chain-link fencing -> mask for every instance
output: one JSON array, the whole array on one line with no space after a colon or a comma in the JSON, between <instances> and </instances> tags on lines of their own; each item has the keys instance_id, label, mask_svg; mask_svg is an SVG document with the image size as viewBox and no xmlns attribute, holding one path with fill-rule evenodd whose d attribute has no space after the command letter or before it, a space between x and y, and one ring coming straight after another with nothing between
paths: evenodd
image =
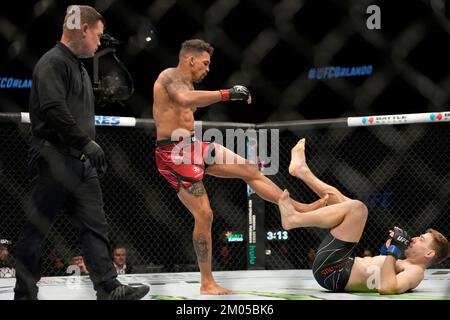
<instances>
[{"instance_id":1,"label":"chain-link fencing","mask_svg":"<svg viewBox=\"0 0 450 320\"><path fill-rule=\"evenodd\" d=\"M179 201L175 192L158 172L154 161L154 150L155 134L154 130L103 127L97 130L99 143L103 146L109 162L108 174L101 180L106 215L110 228L110 238L112 245L125 245L128 249L128 262L136 273L159 272L194 271L198 270L192 240L193 218L187 209ZM229 242L230 231L234 234L243 234L246 229L246 203L247 195L245 182L235 179L218 179L207 176L204 181L209 194L212 208L214 212L213 235L213 266L215 270L233 270L246 268L246 251L245 242ZM2 139L0 143L1 150L0 201L0 236L16 242L24 222L26 201L29 191L26 174L27 148L29 140L28 125L1 124ZM50 232L44 248L43 263L43 275L50 275L54 270L53 262L56 256L68 263L72 257L81 255L77 231L70 223L70 218L64 214L60 214ZM14 244L11 253L14 257Z\"/></svg>"},{"instance_id":2,"label":"chain-link fencing","mask_svg":"<svg viewBox=\"0 0 450 320\"><path fill-rule=\"evenodd\" d=\"M434 228L448 237L450 233L449 197L450 191L450 162L448 161L450 153L450 128L447 124L386 126L366 128L346 128L285 131L280 136L279 174L271 177L274 182L290 191L291 197L303 202L311 202L319 198L303 182L289 175L288 170L291 155L290 150L302 136L306 138L306 160L311 170L322 180L338 188L346 196L363 201L369 209L368 221L360 243L355 251L358 256L362 256L364 249L369 249L373 255L377 255L379 249L388 237L388 230L395 226L404 228L414 235L424 233L427 228ZM302 228L283 233L279 218L278 207L271 204L266 204L265 223L268 234L266 242L266 269L295 268L309 268L311 263L307 253L316 250L327 230L315 228ZM447 261L434 267L450 267L450 262Z\"/></svg>"},{"instance_id":3,"label":"chain-link fencing","mask_svg":"<svg viewBox=\"0 0 450 320\"><path fill-rule=\"evenodd\" d=\"M127 67L135 82L135 93L126 103L126 108L113 104L97 113L147 118L151 117L152 86L159 73L166 68L176 65L181 42L191 38L203 38L215 47L210 73L200 87L213 90L236 84L248 85L256 103L243 108L220 103L210 108L203 108L197 112L196 119L206 121L224 121L257 122L342 117L351 115L441 111L450 101L450 74L446 66L450 50L447 44L450 39L450 4L444 0L347 0L212 0L204 1L185 0L133 2L120 0L108 1L93 1L92 5L105 16L108 32L124 43L118 50L118 55ZM6 2L0 4L0 77L15 79L30 78L34 66L41 55L52 47L61 34L61 27L67 7L74 1L34 0L26 4ZM331 66L350 67L371 64L374 72L369 76L311 79L308 74L313 69ZM0 109L10 112L25 111L28 100L28 91L3 88L0 97ZM370 5L379 5L381 12L381 30L369 30L366 24L369 17L367 10Z\"/></svg>"},{"instance_id":4,"label":"chain-link fencing","mask_svg":"<svg viewBox=\"0 0 450 320\"><path fill-rule=\"evenodd\" d=\"M375 255L387 236L387 231L396 224L416 235L431 226L448 236L450 232L449 200L449 126L445 124L417 125L385 126L368 128L294 129L281 132L279 143L279 158L273 157L279 167L279 174L268 176L282 188L287 188L295 199L304 202L312 202L318 197L300 181L288 174L290 151L301 136L307 138L306 153L308 165L319 178L336 187L349 197L362 200L369 207L369 217L365 231L357 250L359 256L366 247ZM110 238L113 245L125 245L128 249L129 264L133 265L135 273L198 271L192 240L193 218L180 202L175 193L157 171L154 159L155 134L154 129L99 127L98 138L108 156L109 172L102 180L105 209L110 227ZM214 215L213 232L213 270L241 270L247 268L248 207L246 183L236 179L222 179L206 176L205 181ZM1 123L2 132L0 165L0 205L1 237L16 242L23 223L29 188L26 178L27 146L30 138L28 125ZM315 228L305 228L285 232L281 226L276 205L265 203L265 269L309 268L308 252L313 254L326 231ZM65 214L60 214L45 243L43 259L43 275L52 275L55 271L55 256L67 262L73 257L81 254L76 231ZM448 261L437 267L449 267ZM229 241L233 238L246 241ZM14 257L14 245L10 252Z\"/></svg>"}]
</instances>

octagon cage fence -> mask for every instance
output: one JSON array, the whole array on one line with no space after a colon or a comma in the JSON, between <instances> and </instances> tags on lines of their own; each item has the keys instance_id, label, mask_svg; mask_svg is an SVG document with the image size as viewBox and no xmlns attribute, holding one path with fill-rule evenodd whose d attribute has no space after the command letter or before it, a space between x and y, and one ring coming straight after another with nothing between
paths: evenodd
<instances>
[{"instance_id":1,"label":"octagon cage fence","mask_svg":"<svg viewBox=\"0 0 450 320\"><path fill-rule=\"evenodd\" d=\"M265 139L271 164L258 161L261 171L283 189L288 189L294 199L307 203L317 200L317 196L302 182L288 174L288 168L292 148L300 138L306 138L306 156L309 167L319 178L336 187L349 197L363 201L370 211L367 224L355 255L362 255L364 249L369 249L375 256L386 239L388 230L394 226L405 228L412 234L419 234L431 227L450 237L450 162L448 158L450 151L450 112L428 113L329 119L256 124L196 122L196 126L205 130L213 128L225 133L236 130L257 132L257 144L246 144L247 158ZM193 218L177 198L176 193L157 171L154 155L155 141L155 126L153 120L122 117L96 116L97 140L105 151L109 166L107 174L101 179L106 215L110 228L109 236L113 246L122 245L128 247L128 262L136 273L177 272L198 271L192 240ZM213 270L280 269L309 269L308 252L316 249L326 231L316 228L304 228L287 231L282 229L277 206L263 201L241 180L205 176L204 181L214 214L213 229ZM0 141L0 238L12 240L11 255L15 254L14 245L18 238L24 221L30 186L26 176L27 149L31 138L28 113L1 113L0 118L2 137ZM76 231L66 214L60 214L46 240L42 260L43 275L52 277L53 263L55 255L67 262L74 256L81 254ZM434 267L447 269L450 265L448 260ZM270 173L268 167L278 169Z\"/></svg>"}]
</instances>

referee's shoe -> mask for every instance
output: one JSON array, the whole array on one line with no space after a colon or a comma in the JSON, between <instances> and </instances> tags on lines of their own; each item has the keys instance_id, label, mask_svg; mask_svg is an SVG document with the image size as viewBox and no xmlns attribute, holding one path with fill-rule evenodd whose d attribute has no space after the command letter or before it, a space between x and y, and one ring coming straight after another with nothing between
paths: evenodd
<instances>
[{"instance_id":1,"label":"referee's shoe","mask_svg":"<svg viewBox=\"0 0 450 320\"><path fill-rule=\"evenodd\" d=\"M150 287L146 285L132 286L121 284L108 293L102 289L97 291L97 300L139 300L143 298L149 291Z\"/></svg>"}]
</instances>

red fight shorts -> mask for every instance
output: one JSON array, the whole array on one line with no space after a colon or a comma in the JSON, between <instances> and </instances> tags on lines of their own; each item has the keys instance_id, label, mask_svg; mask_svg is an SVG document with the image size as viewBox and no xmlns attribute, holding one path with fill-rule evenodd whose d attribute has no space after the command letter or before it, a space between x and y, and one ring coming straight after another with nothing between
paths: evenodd
<instances>
[{"instance_id":1,"label":"red fight shorts","mask_svg":"<svg viewBox=\"0 0 450 320\"><path fill-rule=\"evenodd\" d=\"M189 188L194 183L202 181L208 163L211 164L216 152L216 144L199 140L194 137L186 137L178 142L169 140L160 140L156 142L156 146L155 155L157 168L160 173L178 193L180 187ZM207 163L204 162L207 158Z\"/></svg>"}]
</instances>

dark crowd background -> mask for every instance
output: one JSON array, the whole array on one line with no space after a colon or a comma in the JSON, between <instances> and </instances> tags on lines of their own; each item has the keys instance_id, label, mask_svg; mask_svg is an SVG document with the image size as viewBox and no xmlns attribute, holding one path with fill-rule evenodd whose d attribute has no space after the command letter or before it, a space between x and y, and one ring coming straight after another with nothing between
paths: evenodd
<instances>
[{"instance_id":1,"label":"dark crowd background","mask_svg":"<svg viewBox=\"0 0 450 320\"><path fill-rule=\"evenodd\" d=\"M105 17L108 33L123 43L117 49L116 55L126 66L134 81L135 93L122 105L110 103L98 108L96 114L131 116L142 118L152 118L152 90L154 81L163 69L176 65L180 44L186 39L201 38L211 43L215 48L210 74L197 88L213 90L239 84L247 85L251 91L254 103L250 106L239 103L219 103L196 112L198 120L247 122L256 123L268 121L327 118L381 114L445 111L449 101L450 77L448 66L450 35L450 4L445 0L376 1L346 0L212 0L144 1L98 0L74 2L96 7ZM54 45L61 35L61 27L67 7L74 1L41 0L37 1L2 2L0 17L0 78L30 79L33 67L41 55ZM333 66L347 67L372 65L372 73L368 75L325 79L309 79L309 69ZM28 89L0 88L0 111L14 112L27 110ZM373 3L381 9L381 30L368 30L366 23L371 14L365 12Z\"/></svg>"}]
</instances>

